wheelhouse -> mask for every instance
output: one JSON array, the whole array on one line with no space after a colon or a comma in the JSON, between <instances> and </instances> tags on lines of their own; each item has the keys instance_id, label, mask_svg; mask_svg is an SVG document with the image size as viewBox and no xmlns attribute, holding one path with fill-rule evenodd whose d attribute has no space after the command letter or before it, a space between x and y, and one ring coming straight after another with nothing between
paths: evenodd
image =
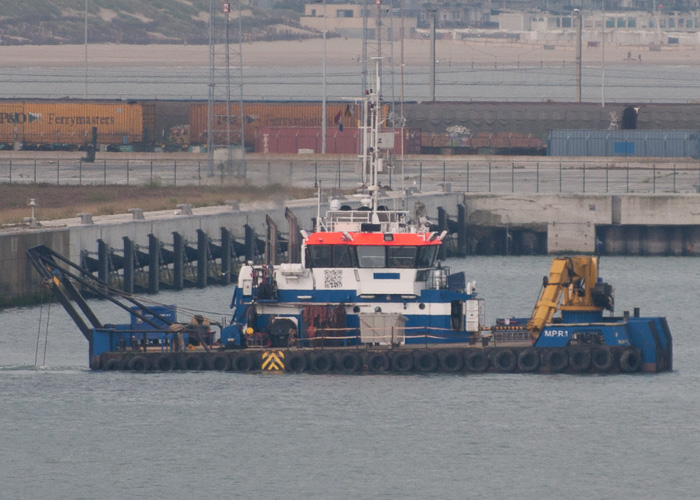
<instances>
[{"instance_id":1,"label":"wheelhouse","mask_svg":"<svg viewBox=\"0 0 700 500\"><path fill-rule=\"evenodd\" d=\"M429 234L424 235L410 234L380 234L370 233L351 234L317 233L308 238L305 244L305 268L378 268L421 269L434 267L438 254L440 242Z\"/></svg>"}]
</instances>

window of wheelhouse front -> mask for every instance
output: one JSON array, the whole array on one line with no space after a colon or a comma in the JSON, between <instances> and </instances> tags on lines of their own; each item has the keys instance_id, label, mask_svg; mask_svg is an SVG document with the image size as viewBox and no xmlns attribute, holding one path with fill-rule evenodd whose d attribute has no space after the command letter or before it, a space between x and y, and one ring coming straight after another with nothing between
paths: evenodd
<instances>
[{"instance_id":1,"label":"window of wheelhouse front","mask_svg":"<svg viewBox=\"0 0 700 500\"><path fill-rule=\"evenodd\" d=\"M422 246L395 246L363 245L359 246L347 245L308 245L306 249L306 268L321 268L325 267L346 268L429 268L434 266L438 251L438 245Z\"/></svg>"},{"instance_id":2,"label":"window of wheelhouse front","mask_svg":"<svg viewBox=\"0 0 700 500\"><path fill-rule=\"evenodd\" d=\"M424 247L410 246L357 246L357 251L359 267L364 268L379 268L383 267L392 268L403 268L432 267L437 255L437 246Z\"/></svg>"},{"instance_id":3,"label":"window of wheelhouse front","mask_svg":"<svg viewBox=\"0 0 700 500\"><path fill-rule=\"evenodd\" d=\"M438 253L439 245L432 245L420 247L419 251L418 260L418 268L426 268L433 267L435 263Z\"/></svg>"},{"instance_id":4,"label":"window of wheelhouse front","mask_svg":"<svg viewBox=\"0 0 700 500\"><path fill-rule=\"evenodd\" d=\"M346 268L357 267L357 259L354 247L347 245L309 245L306 250L306 266L310 268L321 268L325 267Z\"/></svg>"},{"instance_id":5,"label":"window of wheelhouse front","mask_svg":"<svg viewBox=\"0 0 700 500\"><path fill-rule=\"evenodd\" d=\"M416 263L417 247L413 246L387 246L388 267L393 268L414 268Z\"/></svg>"},{"instance_id":6,"label":"window of wheelhouse front","mask_svg":"<svg viewBox=\"0 0 700 500\"><path fill-rule=\"evenodd\" d=\"M384 246L377 246L370 245L366 246L358 246L357 249L358 263L360 268L379 268L386 267L386 251Z\"/></svg>"},{"instance_id":7,"label":"window of wheelhouse front","mask_svg":"<svg viewBox=\"0 0 700 500\"><path fill-rule=\"evenodd\" d=\"M321 267L332 267L332 253L330 245L311 245L306 247L307 253L306 266L310 268Z\"/></svg>"},{"instance_id":8,"label":"window of wheelhouse front","mask_svg":"<svg viewBox=\"0 0 700 500\"><path fill-rule=\"evenodd\" d=\"M358 267L356 253L354 247L347 245L334 245L332 250L334 267L347 268L351 268Z\"/></svg>"}]
</instances>

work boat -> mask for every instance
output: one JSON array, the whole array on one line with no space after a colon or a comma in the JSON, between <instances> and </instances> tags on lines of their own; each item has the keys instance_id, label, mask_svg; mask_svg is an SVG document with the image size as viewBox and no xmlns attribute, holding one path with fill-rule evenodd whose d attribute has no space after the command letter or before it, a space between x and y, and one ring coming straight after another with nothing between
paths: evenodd
<instances>
[{"instance_id":1,"label":"work boat","mask_svg":"<svg viewBox=\"0 0 700 500\"><path fill-rule=\"evenodd\" d=\"M232 324L238 325L238 332L227 327L224 336L235 332L232 338L223 338L224 343L287 347L375 345L425 344L467 342L479 332L484 302L476 298L475 283L468 283L463 272L453 274L437 259L445 233L431 231L426 219L418 213L389 208L380 202L380 177L384 170L380 83L377 78L376 89L367 92L362 102L365 119L362 160L363 184L359 197L359 206L353 207L334 198L324 218L318 215L313 233L303 232L301 263L284 263L274 266L246 265L241 268L232 303L235 310Z\"/></svg>"},{"instance_id":2,"label":"work boat","mask_svg":"<svg viewBox=\"0 0 700 500\"><path fill-rule=\"evenodd\" d=\"M242 266L233 299L235 324L255 342L275 346L343 345L369 344L390 345L447 342L466 342L479 331L483 302L476 297L474 283L467 283L463 272L453 274L437 260L443 235L429 230L425 223L411 221L406 212L383 209L372 196L356 209L334 202L315 232L304 235L301 263L284 263L277 266Z\"/></svg>"}]
</instances>

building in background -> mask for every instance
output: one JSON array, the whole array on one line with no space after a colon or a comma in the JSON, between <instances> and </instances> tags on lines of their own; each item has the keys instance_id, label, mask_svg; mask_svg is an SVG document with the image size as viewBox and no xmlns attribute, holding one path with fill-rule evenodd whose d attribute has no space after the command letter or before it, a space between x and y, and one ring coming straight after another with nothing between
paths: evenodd
<instances>
[{"instance_id":1,"label":"building in background","mask_svg":"<svg viewBox=\"0 0 700 500\"><path fill-rule=\"evenodd\" d=\"M346 4L314 3L305 5L305 12L300 21L301 26L314 29L320 31L324 31L324 10L325 12L325 29L340 36L351 38L362 38L363 24L363 4ZM398 39L400 32L401 21L399 9L390 9L393 19L389 20L383 18L382 22L389 27L389 38ZM367 27L368 31L367 36L371 38L376 38L376 8L374 2L368 4ZM407 38L413 37L417 26L417 18L404 15L404 29Z\"/></svg>"}]
</instances>

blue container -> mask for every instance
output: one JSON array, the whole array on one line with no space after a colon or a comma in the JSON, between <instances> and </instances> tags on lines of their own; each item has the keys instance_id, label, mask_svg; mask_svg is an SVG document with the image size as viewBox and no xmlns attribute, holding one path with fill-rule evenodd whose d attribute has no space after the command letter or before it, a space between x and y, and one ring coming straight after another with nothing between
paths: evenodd
<instances>
[{"instance_id":1,"label":"blue container","mask_svg":"<svg viewBox=\"0 0 700 500\"><path fill-rule=\"evenodd\" d=\"M175 305L168 305L164 306L155 306L148 308L160 316L172 322L176 322L176 309ZM144 322L139 318L132 314L131 317L131 329L137 330L153 329L155 328L148 323ZM135 306L129 309L133 312L136 312L152 320L164 330L168 329L169 325L162 321L155 319L153 315L147 313L140 308Z\"/></svg>"},{"instance_id":2,"label":"blue container","mask_svg":"<svg viewBox=\"0 0 700 500\"><path fill-rule=\"evenodd\" d=\"M547 156L602 157L685 157L700 158L700 131L696 130L553 130L548 133L547 146Z\"/></svg>"}]
</instances>

